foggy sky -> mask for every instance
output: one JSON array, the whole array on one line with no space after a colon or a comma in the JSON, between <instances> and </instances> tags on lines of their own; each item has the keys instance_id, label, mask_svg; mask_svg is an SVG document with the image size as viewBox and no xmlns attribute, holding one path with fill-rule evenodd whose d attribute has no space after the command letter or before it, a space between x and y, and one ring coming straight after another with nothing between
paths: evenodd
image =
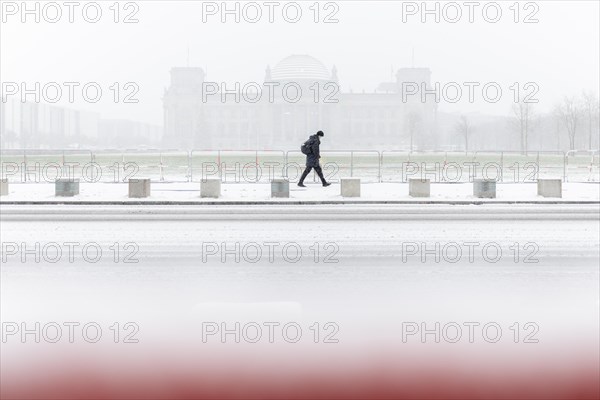
<instances>
[{"instance_id":1,"label":"foggy sky","mask_svg":"<svg viewBox=\"0 0 600 400\"><path fill-rule=\"evenodd\" d=\"M221 23L219 15L209 17L206 23L202 23L202 1L139 1L138 24L114 23L108 13L96 24L86 23L76 11L76 23L68 23L65 15L59 23L36 22L21 23L18 16L10 16L0 29L0 81L30 82L97 81L107 88L114 82L135 82L140 86L139 104L114 104L107 93L98 104L59 102L68 107L96 111L108 118L128 118L162 125L162 93L169 84L169 72L172 67L188 65L189 47L189 65L206 68L207 80L218 82L263 82L266 65L274 66L281 59L292 54L309 54L321 60L329 69L336 64L342 91L371 92L380 82L390 80L391 70L413 65L412 51L414 47L414 65L432 69L432 80L443 83L455 81L499 82L506 90L514 82L536 82L540 88L538 109L546 112L565 95L579 95L583 89L598 92L600 69L599 3L595 1L537 1L539 24L514 23L509 7L514 1L500 2L504 13L500 22L494 24L483 21L481 7L474 12L475 22L469 23L465 14L458 23L434 22L431 15L426 23L420 22L420 14L408 17L408 22L402 23L402 1L338 1L337 24L314 23L308 9L313 2L302 2L303 16L299 23L293 24L284 21L280 12L275 12L275 23L269 23L265 14L259 23L233 22ZM507 90L500 103L490 104L478 99L473 105L464 100L456 104L440 103L440 110L497 114L509 114L511 95ZM103 2L103 10L107 11L111 2ZM521 9L520 19L528 13Z\"/></svg>"}]
</instances>

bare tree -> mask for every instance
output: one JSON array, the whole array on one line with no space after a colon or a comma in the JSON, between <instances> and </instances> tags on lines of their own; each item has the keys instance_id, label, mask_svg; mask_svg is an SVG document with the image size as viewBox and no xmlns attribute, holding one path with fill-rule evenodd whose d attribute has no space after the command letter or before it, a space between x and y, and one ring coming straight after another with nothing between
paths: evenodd
<instances>
[{"instance_id":1,"label":"bare tree","mask_svg":"<svg viewBox=\"0 0 600 400\"><path fill-rule=\"evenodd\" d=\"M593 126L598 117L598 113L600 108L598 99L594 92L583 92L582 97L582 102L583 110L586 114L588 125L588 149L592 151Z\"/></svg>"},{"instance_id":2,"label":"bare tree","mask_svg":"<svg viewBox=\"0 0 600 400\"><path fill-rule=\"evenodd\" d=\"M560 143L560 138L561 126L563 119L560 105L556 105L551 112L552 119L554 120L556 138L557 150L561 150Z\"/></svg>"},{"instance_id":3,"label":"bare tree","mask_svg":"<svg viewBox=\"0 0 600 400\"><path fill-rule=\"evenodd\" d=\"M472 132L472 126L468 118L464 115L460 115L459 119L455 126L455 131L463 137L465 146L464 146L466 154L469 148L469 139Z\"/></svg>"},{"instance_id":4,"label":"bare tree","mask_svg":"<svg viewBox=\"0 0 600 400\"><path fill-rule=\"evenodd\" d=\"M532 127L533 111L533 104L525 101L521 101L513 105L512 109L514 117L514 124L520 136L521 152L527 155L528 149L528 141L529 133Z\"/></svg>"},{"instance_id":5,"label":"bare tree","mask_svg":"<svg viewBox=\"0 0 600 400\"><path fill-rule=\"evenodd\" d=\"M581 117L582 112L581 107L576 97L565 97L559 109L560 114L562 118L567 131L570 146L570 150L575 150L575 139L577 130Z\"/></svg>"}]
</instances>

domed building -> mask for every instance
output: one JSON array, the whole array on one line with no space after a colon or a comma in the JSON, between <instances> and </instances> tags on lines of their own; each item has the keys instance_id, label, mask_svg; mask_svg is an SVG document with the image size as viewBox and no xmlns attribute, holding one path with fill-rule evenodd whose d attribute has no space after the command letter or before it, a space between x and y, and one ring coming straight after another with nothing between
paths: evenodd
<instances>
[{"instance_id":1,"label":"domed building","mask_svg":"<svg viewBox=\"0 0 600 400\"><path fill-rule=\"evenodd\" d=\"M321 61L309 55L291 55L278 62L275 67L271 70L270 75L266 77L266 80L279 81L295 81L324 82L332 80L332 75Z\"/></svg>"},{"instance_id":2,"label":"domed building","mask_svg":"<svg viewBox=\"0 0 600 400\"><path fill-rule=\"evenodd\" d=\"M172 68L171 73L171 85L164 93L164 138L167 146L188 149L259 149L294 150L311 134L321 129L327 133L327 147L332 149L405 148L411 142L422 149L431 138L435 127L436 106L434 102L423 103L418 99L403 101L401 91L402 82L409 81L430 85L430 70L425 68L405 68L398 70L395 81L382 83L372 92L341 92L336 66L328 68L321 61L309 55L295 54L281 60L272 67L267 65L263 81L239 83L234 86L207 80L202 68Z\"/></svg>"}]
</instances>

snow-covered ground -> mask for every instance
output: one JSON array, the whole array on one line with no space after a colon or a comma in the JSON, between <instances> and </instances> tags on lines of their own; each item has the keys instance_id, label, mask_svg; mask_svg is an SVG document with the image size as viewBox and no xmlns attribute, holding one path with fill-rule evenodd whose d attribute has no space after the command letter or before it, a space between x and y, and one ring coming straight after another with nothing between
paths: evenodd
<instances>
[{"instance_id":1,"label":"snow-covered ground","mask_svg":"<svg viewBox=\"0 0 600 400\"><path fill-rule=\"evenodd\" d=\"M116 384L136 373L146 373L143 387L160 394L160 384L174 366L186 365L202 377L214 370L270 371L262 378L272 382L274 370L286 373L285 382L296 381L302 368L312 371L380 368L383 363L400 378L411 381L406 372L423 365L446 374L472 377L497 376L500 364L526 382L541 371L557 374L566 383L598 372L600 230L598 205L416 205L244 206L152 206L2 205L2 252L0 306L2 320L32 330L39 322L41 343L34 343L31 333L24 344L19 331L2 344L2 378L11 381L20 371L27 376L41 368L40 377L75 353L95 374L103 364L102 382ZM103 330L102 340L96 345L81 340L81 327L93 322ZM300 342L293 344L281 335L285 323L302 329ZM63 338L58 345L44 339L54 334L55 323L63 327ZM75 343L68 343L65 323L77 323ZM266 324L276 324L274 343L269 343ZM335 188L309 188L306 193L338 192ZM263 328L260 342L252 343L256 326ZM463 331L457 343L451 341L458 325ZM423 331L406 336L406 325ZM206 337L207 325L221 332ZM120 330L119 343L113 342L115 325ZM139 343L122 343L128 333ZM476 326L471 343L467 326ZM500 327L498 342L488 342ZM190 198L197 198L198 192L183 192ZM105 185L124 190L125 185ZM224 341L220 333L230 330ZM425 328L433 332L422 338Z\"/></svg>"},{"instance_id":2,"label":"snow-covered ground","mask_svg":"<svg viewBox=\"0 0 600 400\"><path fill-rule=\"evenodd\" d=\"M73 197L54 197L54 183L9 184L9 196L0 197L0 201L53 201L58 200L67 202L88 201L179 201L191 202L240 201L293 201L297 200L310 201L330 201L343 200L340 191L340 184L334 184L326 189L319 184L308 184L307 188L299 188L294 183L290 184L290 199L272 199L270 193L270 185L262 183L222 183L221 195L219 199L200 198L200 183L163 183L153 182L151 186L152 196L145 199L128 199L128 185L123 183L80 183L80 195ZM525 183L497 184L497 199L476 199L473 195L472 183L441 184L431 183L431 198L413 198L408 195L408 183L363 183L361 187L361 197L347 200L388 201L404 200L409 201L467 201L471 200L486 201L539 201L556 202L557 198L544 198L537 195L537 185L533 183ZM563 200L576 201L600 201L600 183L563 183Z\"/></svg>"},{"instance_id":3,"label":"snow-covered ground","mask_svg":"<svg viewBox=\"0 0 600 400\"><path fill-rule=\"evenodd\" d=\"M260 318L324 317L359 322L363 317L384 327L392 321L374 316L407 315L435 320L486 318L532 318L558 322L568 318L590 331L598 317L599 217L593 206L584 207L585 214L559 214L559 206L516 206L514 219L508 206L417 206L401 209L357 206L328 218L331 208L297 207L269 211L271 218L249 220L231 207L208 210L203 219L171 218L103 219L103 213L90 207L58 206L33 214L13 215L14 206L4 206L1 232L4 258L1 273L3 318L98 318L121 315L150 320L161 313L180 315L182 324L187 315L223 309L222 317L253 312ZM71 262L64 243L77 243ZM82 247L89 243L95 244L87 260L83 255ZM71 211L81 216L98 214L98 218L70 219ZM103 254L96 263L89 260L98 246ZM63 255L57 262L49 262L58 247ZM413 212L412 219L394 218L403 212ZM35 243L39 243L41 260L35 260ZM493 217L503 213L504 220ZM128 254L133 262L124 262Z\"/></svg>"}]
</instances>

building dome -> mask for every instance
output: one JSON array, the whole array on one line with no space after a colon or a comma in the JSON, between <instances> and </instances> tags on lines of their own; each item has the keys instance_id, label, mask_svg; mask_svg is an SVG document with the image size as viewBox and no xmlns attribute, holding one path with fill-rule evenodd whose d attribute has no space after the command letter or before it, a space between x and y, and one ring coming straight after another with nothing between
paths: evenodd
<instances>
[{"instance_id":1,"label":"building dome","mask_svg":"<svg viewBox=\"0 0 600 400\"><path fill-rule=\"evenodd\" d=\"M271 71L271 79L274 81L293 81L302 80L319 81L321 80L326 81L331 80L331 75L322 62L308 55L292 55L280 61Z\"/></svg>"}]
</instances>

